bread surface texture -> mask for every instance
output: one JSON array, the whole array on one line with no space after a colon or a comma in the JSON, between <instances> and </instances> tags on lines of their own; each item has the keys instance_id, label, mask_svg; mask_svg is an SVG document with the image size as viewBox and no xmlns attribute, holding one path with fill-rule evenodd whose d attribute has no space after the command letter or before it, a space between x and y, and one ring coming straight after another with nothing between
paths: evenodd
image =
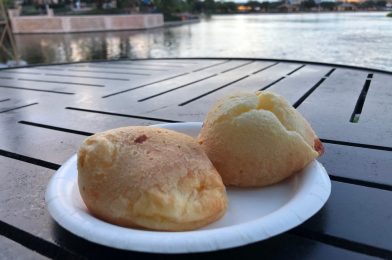
<instances>
[{"instance_id":1,"label":"bread surface texture","mask_svg":"<svg viewBox=\"0 0 392 260\"><path fill-rule=\"evenodd\" d=\"M319 139L305 118L282 97L272 92L263 91L254 93L238 93L222 98L210 109L204 122L198 140L222 177L224 184L228 185L246 187L259 187L273 184L291 176L302 169L313 160L323 153L323 147Z\"/></svg>"},{"instance_id":2,"label":"bread surface texture","mask_svg":"<svg viewBox=\"0 0 392 260\"><path fill-rule=\"evenodd\" d=\"M207 156L195 139L187 135L173 131L160 128L141 126L119 128L96 134L86 139L81 146L78 153L78 182L81 195L89 211L97 217L111 223L123 226L157 230L174 231L191 230L207 225L223 216L227 207L227 201L226 192L220 176Z\"/></svg>"}]
</instances>

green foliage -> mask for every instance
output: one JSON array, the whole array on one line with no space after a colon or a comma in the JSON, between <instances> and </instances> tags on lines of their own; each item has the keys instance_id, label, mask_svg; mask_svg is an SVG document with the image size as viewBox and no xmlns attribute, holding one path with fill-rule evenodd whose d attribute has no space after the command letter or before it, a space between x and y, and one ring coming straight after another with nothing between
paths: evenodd
<instances>
[{"instance_id":1,"label":"green foliage","mask_svg":"<svg viewBox=\"0 0 392 260\"><path fill-rule=\"evenodd\" d=\"M117 0L117 8L118 8L122 9L120 8L131 9L137 7L139 7L140 1L136 0Z\"/></svg>"},{"instance_id":2,"label":"green foliage","mask_svg":"<svg viewBox=\"0 0 392 260\"><path fill-rule=\"evenodd\" d=\"M180 13L181 12L187 11L187 2L185 2L181 0L154 0L153 2L157 9L165 15L166 14Z\"/></svg>"},{"instance_id":3,"label":"green foliage","mask_svg":"<svg viewBox=\"0 0 392 260\"><path fill-rule=\"evenodd\" d=\"M306 0L302 2L301 3L301 7L304 9L310 9L317 6L316 5L316 4L314 0Z\"/></svg>"},{"instance_id":4,"label":"green foliage","mask_svg":"<svg viewBox=\"0 0 392 260\"><path fill-rule=\"evenodd\" d=\"M186 0L185 3L184 8L185 8L187 12L194 13L204 13L211 14L216 12L216 4L214 0L203 0L205 1L197 0Z\"/></svg>"},{"instance_id":5,"label":"green foliage","mask_svg":"<svg viewBox=\"0 0 392 260\"><path fill-rule=\"evenodd\" d=\"M43 10L42 9L40 10L35 7L37 6L29 5L23 5L21 11L21 15L27 15L25 16L32 15L38 15L43 14Z\"/></svg>"},{"instance_id":6,"label":"green foliage","mask_svg":"<svg viewBox=\"0 0 392 260\"><path fill-rule=\"evenodd\" d=\"M248 6L253 7L251 8L260 7L261 3L257 1L249 1L245 4Z\"/></svg>"},{"instance_id":7,"label":"green foliage","mask_svg":"<svg viewBox=\"0 0 392 260\"><path fill-rule=\"evenodd\" d=\"M56 14L62 14L66 13L71 12L71 10L70 5L68 5L64 3L60 3L56 4L51 4L50 3L49 8L53 9L53 12Z\"/></svg>"},{"instance_id":8,"label":"green foliage","mask_svg":"<svg viewBox=\"0 0 392 260\"><path fill-rule=\"evenodd\" d=\"M96 7L98 10L102 10L103 8L104 1L102 0L96 0Z\"/></svg>"},{"instance_id":9,"label":"green foliage","mask_svg":"<svg viewBox=\"0 0 392 260\"><path fill-rule=\"evenodd\" d=\"M189 12L194 13L202 13L203 11L204 6L204 2L202 2L199 0L186 0L186 3L188 7Z\"/></svg>"},{"instance_id":10,"label":"green foliage","mask_svg":"<svg viewBox=\"0 0 392 260\"><path fill-rule=\"evenodd\" d=\"M379 1L373 0L369 0L364 2L363 2L359 4L361 6L359 7L368 8L381 8L385 7L387 2L383 0L377 0Z\"/></svg>"},{"instance_id":11,"label":"green foliage","mask_svg":"<svg viewBox=\"0 0 392 260\"><path fill-rule=\"evenodd\" d=\"M216 9L215 1L213 0L205 0L204 3L204 12L208 14L215 13Z\"/></svg>"},{"instance_id":12,"label":"green foliage","mask_svg":"<svg viewBox=\"0 0 392 260\"><path fill-rule=\"evenodd\" d=\"M5 8L10 9L16 8L15 7L15 0L0 0L1 1L3 1L3 3L5 7Z\"/></svg>"},{"instance_id":13,"label":"green foliage","mask_svg":"<svg viewBox=\"0 0 392 260\"><path fill-rule=\"evenodd\" d=\"M387 17L391 17L392 19L392 12L391 12L387 14Z\"/></svg>"},{"instance_id":14,"label":"green foliage","mask_svg":"<svg viewBox=\"0 0 392 260\"><path fill-rule=\"evenodd\" d=\"M237 10L237 4L234 2L220 2L216 3L216 11L220 13L235 13Z\"/></svg>"},{"instance_id":15,"label":"green foliage","mask_svg":"<svg viewBox=\"0 0 392 260\"><path fill-rule=\"evenodd\" d=\"M153 3L156 7L158 11L162 13L164 16L164 20L167 21L175 21L182 20L180 19L182 18L175 14L178 14L184 12L188 12L189 10L189 6L187 1L177 0L154 0Z\"/></svg>"},{"instance_id":16,"label":"green foliage","mask_svg":"<svg viewBox=\"0 0 392 260\"><path fill-rule=\"evenodd\" d=\"M337 3L335 2L321 2L320 5L323 9L327 10L331 10L331 11L335 9L337 5Z\"/></svg>"},{"instance_id":17,"label":"green foliage","mask_svg":"<svg viewBox=\"0 0 392 260\"><path fill-rule=\"evenodd\" d=\"M281 5L285 3L284 1L279 1L275 2L271 2L270 1L269 6L271 9L275 9L277 8Z\"/></svg>"},{"instance_id":18,"label":"green foliage","mask_svg":"<svg viewBox=\"0 0 392 260\"><path fill-rule=\"evenodd\" d=\"M266 1L264 2L263 2L260 4L260 8L265 11L268 11L270 8L270 2Z\"/></svg>"},{"instance_id":19,"label":"green foliage","mask_svg":"<svg viewBox=\"0 0 392 260\"><path fill-rule=\"evenodd\" d=\"M371 0L367 1L366 1L360 4L361 7L367 8L371 8L376 6L376 2Z\"/></svg>"},{"instance_id":20,"label":"green foliage","mask_svg":"<svg viewBox=\"0 0 392 260\"><path fill-rule=\"evenodd\" d=\"M380 1L376 1L376 5L379 7L385 7L387 3L387 1L383 0L378 0Z\"/></svg>"}]
</instances>

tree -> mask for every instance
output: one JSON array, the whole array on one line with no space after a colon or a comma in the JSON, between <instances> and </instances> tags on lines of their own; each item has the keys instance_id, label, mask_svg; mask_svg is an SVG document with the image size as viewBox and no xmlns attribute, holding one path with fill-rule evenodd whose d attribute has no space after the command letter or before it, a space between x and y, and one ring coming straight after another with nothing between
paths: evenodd
<instances>
[{"instance_id":1,"label":"tree","mask_svg":"<svg viewBox=\"0 0 392 260\"><path fill-rule=\"evenodd\" d=\"M254 11L260 8L261 8L261 3L257 1L249 1L245 4L253 9L251 10Z\"/></svg>"},{"instance_id":2,"label":"tree","mask_svg":"<svg viewBox=\"0 0 392 260\"><path fill-rule=\"evenodd\" d=\"M195 0L186 0L187 9L189 12L196 13L194 12L199 13L200 13L202 9L201 8L201 3L202 5L201 1Z\"/></svg>"},{"instance_id":3,"label":"tree","mask_svg":"<svg viewBox=\"0 0 392 260\"><path fill-rule=\"evenodd\" d=\"M367 0L369 1L366 1L360 4L361 7L366 8L371 8L375 6L375 2L371 0Z\"/></svg>"},{"instance_id":4,"label":"tree","mask_svg":"<svg viewBox=\"0 0 392 260\"><path fill-rule=\"evenodd\" d=\"M332 11L335 10L336 6L337 6L336 2L321 2L320 5L324 10L328 10Z\"/></svg>"},{"instance_id":5,"label":"tree","mask_svg":"<svg viewBox=\"0 0 392 260\"><path fill-rule=\"evenodd\" d=\"M103 5L104 1L102 0L96 0L96 8L99 9L103 9Z\"/></svg>"},{"instance_id":6,"label":"tree","mask_svg":"<svg viewBox=\"0 0 392 260\"><path fill-rule=\"evenodd\" d=\"M387 1L383 0L378 0L380 1L376 1L376 6L381 7L385 7L387 3Z\"/></svg>"},{"instance_id":7,"label":"tree","mask_svg":"<svg viewBox=\"0 0 392 260\"><path fill-rule=\"evenodd\" d=\"M181 0L154 0L153 2L157 9L165 15L170 15L176 13L182 12L187 10L187 3Z\"/></svg>"},{"instance_id":8,"label":"tree","mask_svg":"<svg viewBox=\"0 0 392 260\"><path fill-rule=\"evenodd\" d=\"M266 12L268 12L270 8L270 2L266 1L264 3L263 1L260 5L260 8Z\"/></svg>"},{"instance_id":9,"label":"tree","mask_svg":"<svg viewBox=\"0 0 392 260\"><path fill-rule=\"evenodd\" d=\"M304 9L308 10L314 7L316 7L316 4L314 0L305 0L307 1L303 1L301 4L301 7Z\"/></svg>"},{"instance_id":10,"label":"tree","mask_svg":"<svg viewBox=\"0 0 392 260\"><path fill-rule=\"evenodd\" d=\"M234 2L217 2L215 6L216 6L216 10L221 13L232 13L236 12L237 8L237 4Z\"/></svg>"},{"instance_id":11,"label":"tree","mask_svg":"<svg viewBox=\"0 0 392 260\"><path fill-rule=\"evenodd\" d=\"M213 0L205 0L204 3L204 12L209 13L207 14L215 13L216 9L215 1Z\"/></svg>"},{"instance_id":12,"label":"tree","mask_svg":"<svg viewBox=\"0 0 392 260\"><path fill-rule=\"evenodd\" d=\"M270 2L268 6L270 10L276 10L282 5L286 3L283 1L277 1L275 2Z\"/></svg>"},{"instance_id":13,"label":"tree","mask_svg":"<svg viewBox=\"0 0 392 260\"><path fill-rule=\"evenodd\" d=\"M153 3L154 5L158 10L160 12L164 15L164 19L167 21L172 20L181 20L181 17L175 14L188 11L188 6L187 2L180 0L154 0Z\"/></svg>"},{"instance_id":14,"label":"tree","mask_svg":"<svg viewBox=\"0 0 392 260\"><path fill-rule=\"evenodd\" d=\"M117 0L117 8L122 9L133 9L140 6L140 1L136 0Z\"/></svg>"},{"instance_id":15,"label":"tree","mask_svg":"<svg viewBox=\"0 0 392 260\"><path fill-rule=\"evenodd\" d=\"M15 0L4 0L3 2L6 9L10 9L15 8ZM0 0L1 1L3 0Z\"/></svg>"}]
</instances>

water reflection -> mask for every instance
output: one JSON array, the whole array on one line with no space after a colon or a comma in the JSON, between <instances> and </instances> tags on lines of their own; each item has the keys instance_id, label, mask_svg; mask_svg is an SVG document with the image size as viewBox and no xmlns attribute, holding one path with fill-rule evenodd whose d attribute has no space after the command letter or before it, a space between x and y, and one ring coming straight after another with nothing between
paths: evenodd
<instances>
[{"instance_id":1,"label":"water reflection","mask_svg":"<svg viewBox=\"0 0 392 260\"><path fill-rule=\"evenodd\" d=\"M252 15L238 15L214 16L195 24L141 31L128 31L62 34L22 35L16 35L17 46L23 59L30 63L52 63L104 59L137 58L182 57L246 57L294 59L345 64L392 70L392 57L390 53L392 45L392 19L385 17L386 13L378 12L376 13L334 13L300 14Z\"/></svg>"},{"instance_id":2,"label":"water reflection","mask_svg":"<svg viewBox=\"0 0 392 260\"><path fill-rule=\"evenodd\" d=\"M80 33L74 34L49 34L17 35L15 36L19 52L23 59L31 63L47 63L70 62L89 60L129 58L148 58L167 55L168 50L170 54L175 55L175 36L172 32L165 30L160 29L148 31L132 32L128 31L118 32Z\"/></svg>"}]
</instances>

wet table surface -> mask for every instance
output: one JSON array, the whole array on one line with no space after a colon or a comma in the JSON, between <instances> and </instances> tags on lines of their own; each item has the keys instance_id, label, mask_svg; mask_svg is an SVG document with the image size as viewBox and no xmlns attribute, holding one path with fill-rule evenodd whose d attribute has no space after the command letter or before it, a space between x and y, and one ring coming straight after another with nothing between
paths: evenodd
<instances>
[{"instance_id":1,"label":"wet table surface","mask_svg":"<svg viewBox=\"0 0 392 260\"><path fill-rule=\"evenodd\" d=\"M197 258L204 257L258 256L276 259L343 259L392 258L392 73L336 65L273 60L225 59L156 59L152 60L128 60L40 66L0 70L0 259L93 258L109 256L123 258L151 256L145 253L118 250L93 243L74 235L57 224L48 213L44 199L45 190L51 177L66 160L76 153L81 142L91 134L113 128L130 125L148 125L166 122L202 121L211 104L218 98L236 91L254 91L267 89L281 94L308 119L326 147L326 152L319 160L328 171L332 184L332 193L327 203L318 213L296 228L267 240L240 247L212 252L176 256Z\"/></svg>"}]
</instances>

